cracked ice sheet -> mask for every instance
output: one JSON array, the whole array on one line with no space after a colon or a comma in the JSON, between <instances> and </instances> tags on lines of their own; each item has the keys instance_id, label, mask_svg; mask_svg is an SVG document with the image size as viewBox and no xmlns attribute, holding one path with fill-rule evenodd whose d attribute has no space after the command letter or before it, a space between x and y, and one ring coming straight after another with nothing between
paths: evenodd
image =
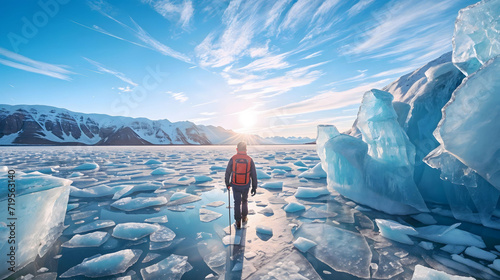
<instances>
[{"instance_id":1,"label":"cracked ice sheet","mask_svg":"<svg viewBox=\"0 0 500 280\"><path fill-rule=\"evenodd\" d=\"M215 220L221 217L223 215L217 212L202 208L203 209L199 209L199 213L200 221L205 222L210 222Z\"/></svg>"},{"instance_id":2,"label":"cracked ice sheet","mask_svg":"<svg viewBox=\"0 0 500 280\"><path fill-rule=\"evenodd\" d=\"M348 231L326 224L302 224L295 233L295 237L304 237L317 243L318 245L310 250L315 257L337 271L349 273L357 277L366 278L370 277L370 270L369 268L372 256L372 253L364 237L357 233Z\"/></svg>"},{"instance_id":3,"label":"cracked ice sheet","mask_svg":"<svg viewBox=\"0 0 500 280\"><path fill-rule=\"evenodd\" d=\"M251 280L264 279L279 279L310 280L320 280L321 278L314 269L307 259L299 253L295 251L283 258L279 261L274 261L270 262L265 266L258 269L257 273L253 274L247 279Z\"/></svg>"}]
</instances>

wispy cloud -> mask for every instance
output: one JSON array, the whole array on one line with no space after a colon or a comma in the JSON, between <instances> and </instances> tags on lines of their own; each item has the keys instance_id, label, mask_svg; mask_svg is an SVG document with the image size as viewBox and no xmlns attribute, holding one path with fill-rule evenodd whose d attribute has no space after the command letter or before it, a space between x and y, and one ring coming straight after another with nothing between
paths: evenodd
<instances>
[{"instance_id":1,"label":"wispy cloud","mask_svg":"<svg viewBox=\"0 0 500 280\"><path fill-rule=\"evenodd\" d=\"M133 44L153 50L158 52L164 55L183 61L187 63L192 63L189 57L177 51L176 51L160 42L153 37L131 18L130 19L134 27L132 27L116 19L104 11L101 5L99 5L94 2L89 2L90 7L106 17L117 23L134 35L134 36L145 44L145 46L122 38L111 33L103 30L102 28L95 26L91 29L103 34L122 40L129 42Z\"/></svg>"},{"instance_id":2,"label":"wispy cloud","mask_svg":"<svg viewBox=\"0 0 500 280\"><path fill-rule=\"evenodd\" d=\"M174 99L182 103L186 102L189 98L182 92L177 92L167 91L166 93L171 95Z\"/></svg>"},{"instance_id":3,"label":"wispy cloud","mask_svg":"<svg viewBox=\"0 0 500 280\"><path fill-rule=\"evenodd\" d=\"M289 91L295 88L308 85L315 81L321 76L323 72L314 68L316 68L326 63L327 62L323 62L303 67L295 68L275 77L267 78L255 75L251 76L245 74L237 71L231 71L231 69L225 69L224 77L228 80L228 84L231 84L235 86L234 91L236 93L241 93L251 97L272 97Z\"/></svg>"},{"instance_id":4,"label":"wispy cloud","mask_svg":"<svg viewBox=\"0 0 500 280\"><path fill-rule=\"evenodd\" d=\"M216 112L201 112L200 115L209 116L217 115L216 114Z\"/></svg>"},{"instance_id":5,"label":"wispy cloud","mask_svg":"<svg viewBox=\"0 0 500 280\"><path fill-rule=\"evenodd\" d=\"M40 74L59 79L66 80L71 80L70 75L74 73L64 68L69 66L59 65L55 65L44 62L34 60L29 58L7 50L0 47L0 64L25 71Z\"/></svg>"},{"instance_id":6,"label":"wispy cloud","mask_svg":"<svg viewBox=\"0 0 500 280\"><path fill-rule=\"evenodd\" d=\"M364 80L366 77L366 71L368 70L358 70L358 71L360 74L356 76L333 82L326 85L326 87L348 83L353 82L358 82Z\"/></svg>"},{"instance_id":7,"label":"wispy cloud","mask_svg":"<svg viewBox=\"0 0 500 280\"><path fill-rule=\"evenodd\" d=\"M365 84L348 90L339 92L329 91L319 94L311 98L279 107L262 112L268 116L281 116L298 115L302 114L334 109L338 109L349 106L359 104L363 95L365 92L374 88L379 88L387 83L390 80L386 79L377 82Z\"/></svg>"},{"instance_id":8,"label":"wispy cloud","mask_svg":"<svg viewBox=\"0 0 500 280\"><path fill-rule=\"evenodd\" d=\"M131 86L127 86L125 87L118 87L118 91L119 90L122 92L130 92L134 89L129 87Z\"/></svg>"},{"instance_id":9,"label":"wispy cloud","mask_svg":"<svg viewBox=\"0 0 500 280\"><path fill-rule=\"evenodd\" d=\"M135 86L139 85L138 84L134 82L124 74L120 72L106 67L100 63L90 59L83 57L84 59L96 67L99 71L103 73L107 73L112 75L125 82L135 87Z\"/></svg>"},{"instance_id":10,"label":"wispy cloud","mask_svg":"<svg viewBox=\"0 0 500 280\"><path fill-rule=\"evenodd\" d=\"M352 17L358 14L366 8L372 3L375 1L373 0L360 0L360 1L351 7L347 12L349 17Z\"/></svg>"},{"instance_id":11,"label":"wispy cloud","mask_svg":"<svg viewBox=\"0 0 500 280\"><path fill-rule=\"evenodd\" d=\"M315 52L306 56L301 59L302 60L310 59L321 55L322 53L322 51L318 51L316 52Z\"/></svg>"},{"instance_id":12,"label":"wispy cloud","mask_svg":"<svg viewBox=\"0 0 500 280\"><path fill-rule=\"evenodd\" d=\"M290 66L288 62L284 61L284 60L288 54L286 53L281 53L283 54L273 55L269 55L259 59L255 60L247 65L239 69L244 70L248 70L252 72L275 69L282 69L287 68Z\"/></svg>"},{"instance_id":13,"label":"wispy cloud","mask_svg":"<svg viewBox=\"0 0 500 280\"><path fill-rule=\"evenodd\" d=\"M298 0L290 9L278 29L281 32L287 30L293 30L303 22L311 18L316 11L316 9L319 5L321 1L315 0Z\"/></svg>"},{"instance_id":14,"label":"wispy cloud","mask_svg":"<svg viewBox=\"0 0 500 280\"><path fill-rule=\"evenodd\" d=\"M353 46L349 46L346 52L348 54L363 54L386 48L392 44L398 44L408 39L417 37L422 30L426 28L425 22L439 18L443 12L452 6L454 1L448 0L437 2L429 0L425 1L408 0L406 1L394 1L389 4L390 7L384 12L380 11L377 15L381 16L374 26L366 32L364 40L360 43Z\"/></svg>"},{"instance_id":15,"label":"wispy cloud","mask_svg":"<svg viewBox=\"0 0 500 280\"><path fill-rule=\"evenodd\" d=\"M176 3L172 1L168 0L143 0L143 2L150 4L154 9L154 10L167 19L176 22L183 27L181 28L187 29L193 16L194 12L192 1L184 1L181 3Z\"/></svg>"}]
</instances>

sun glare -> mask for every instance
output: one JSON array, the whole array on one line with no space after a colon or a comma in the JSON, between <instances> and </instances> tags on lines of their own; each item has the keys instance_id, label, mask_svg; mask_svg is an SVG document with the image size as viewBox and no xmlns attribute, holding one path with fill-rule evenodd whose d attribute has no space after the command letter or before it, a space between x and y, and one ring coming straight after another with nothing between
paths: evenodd
<instances>
[{"instance_id":1,"label":"sun glare","mask_svg":"<svg viewBox=\"0 0 500 280\"><path fill-rule=\"evenodd\" d=\"M246 110L239 113L239 119L240 123L244 129L252 128L256 123L257 121L257 114L255 111L251 110Z\"/></svg>"}]
</instances>

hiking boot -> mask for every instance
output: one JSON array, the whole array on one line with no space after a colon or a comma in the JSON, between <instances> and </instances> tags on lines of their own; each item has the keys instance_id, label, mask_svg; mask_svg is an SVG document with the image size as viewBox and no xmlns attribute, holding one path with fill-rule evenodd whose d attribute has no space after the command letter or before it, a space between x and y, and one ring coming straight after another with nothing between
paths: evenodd
<instances>
[{"instance_id":1,"label":"hiking boot","mask_svg":"<svg viewBox=\"0 0 500 280\"><path fill-rule=\"evenodd\" d=\"M236 227L237 229L241 229L241 220L236 220Z\"/></svg>"},{"instance_id":2,"label":"hiking boot","mask_svg":"<svg viewBox=\"0 0 500 280\"><path fill-rule=\"evenodd\" d=\"M242 223L245 224L248 222L248 217L247 216L243 216L242 219Z\"/></svg>"}]
</instances>

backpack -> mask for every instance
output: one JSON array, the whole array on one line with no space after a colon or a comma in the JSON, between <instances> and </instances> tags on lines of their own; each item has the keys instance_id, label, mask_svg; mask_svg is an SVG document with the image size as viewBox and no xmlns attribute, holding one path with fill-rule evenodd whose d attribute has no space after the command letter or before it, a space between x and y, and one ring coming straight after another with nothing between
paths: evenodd
<instances>
[{"instance_id":1,"label":"backpack","mask_svg":"<svg viewBox=\"0 0 500 280\"><path fill-rule=\"evenodd\" d=\"M241 186L248 185L250 181L250 175L251 163L252 159L248 156L243 154L238 154L234 156L233 155L232 161L233 160L232 180L232 184Z\"/></svg>"}]
</instances>

